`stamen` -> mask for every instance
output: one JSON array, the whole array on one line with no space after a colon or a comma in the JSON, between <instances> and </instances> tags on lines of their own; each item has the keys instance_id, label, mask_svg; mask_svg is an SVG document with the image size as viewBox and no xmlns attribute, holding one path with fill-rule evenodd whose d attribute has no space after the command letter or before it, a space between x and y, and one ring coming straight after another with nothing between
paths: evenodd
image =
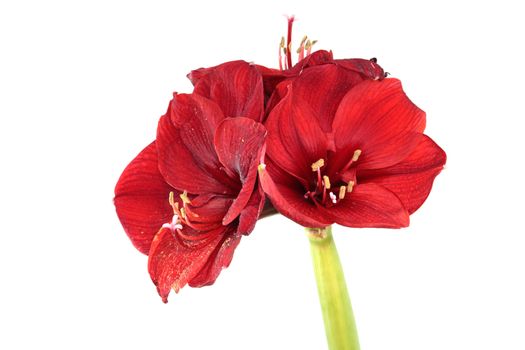
<instances>
[{"instance_id":1,"label":"stamen","mask_svg":"<svg viewBox=\"0 0 525 350\"><path fill-rule=\"evenodd\" d=\"M336 204L337 202L337 198L333 192L330 192L329 194L333 204Z\"/></svg>"},{"instance_id":2,"label":"stamen","mask_svg":"<svg viewBox=\"0 0 525 350\"><path fill-rule=\"evenodd\" d=\"M321 178L323 178L323 182L326 189L330 189L331 188L331 184L329 179L328 176L325 175Z\"/></svg>"},{"instance_id":3,"label":"stamen","mask_svg":"<svg viewBox=\"0 0 525 350\"><path fill-rule=\"evenodd\" d=\"M311 167L313 172L319 171L318 170L322 167L323 167L325 163L324 162L324 158L323 160L322 158L317 161L313 163L312 163Z\"/></svg>"},{"instance_id":4,"label":"stamen","mask_svg":"<svg viewBox=\"0 0 525 350\"><path fill-rule=\"evenodd\" d=\"M180 212L182 219L187 220L187 216L186 212L184 208L180 208Z\"/></svg>"},{"instance_id":5,"label":"stamen","mask_svg":"<svg viewBox=\"0 0 525 350\"><path fill-rule=\"evenodd\" d=\"M169 204L173 207L175 208L177 203L175 202L174 197L174 193L172 190L169 194Z\"/></svg>"},{"instance_id":6,"label":"stamen","mask_svg":"<svg viewBox=\"0 0 525 350\"><path fill-rule=\"evenodd\" d=\"M358 160L362 152L360 149L356 149L358 150L355 150L353 155L352 160L354 162Z\"/></svg>"},{"instance_id":7,"label":"stamen","mask_svg":"<svg viewBox=\"0 0 525 350\"><path fill-rule=\"evenodd\" d=\"M353 191L353 186L354 188L355 182L353 181L349 181L347 188L347 192L350 193Z\"/></svg>"},{"instance_id":8,"label":"stamen","mask_svg":"<svg viewBox=\"0 0 525 350\"><path fill-rule=\"evenodd\" d=\"M180 198L181 198L184 204L191 204L191 202L189 198L188 197L186 189L181 195L180 193Z\"/></svg>"},{"instance_id":9,"label":"stamen","mask_svg":"<svg viewBox=\"0 0 525 350\"><path fill-rule=\"evenodd\" d=\"M339 199L344 199L345 197L346 191L346 189L347 191L346 186L341 186L339 190Z\"/></svg>"},{"instance_id":10,"label":"stamen","mask_svg":"<svg viewBox=\"0 0 525 350\"><path fill-rule=\"evenodd\" d=\"M281 41L279 47L279 56L278 54L279 62L279 67L282 72L283 69L283 60L282 53L284 49L285 51L285 40L284 35L281 39Z\"/></svg>"}]
</instances>

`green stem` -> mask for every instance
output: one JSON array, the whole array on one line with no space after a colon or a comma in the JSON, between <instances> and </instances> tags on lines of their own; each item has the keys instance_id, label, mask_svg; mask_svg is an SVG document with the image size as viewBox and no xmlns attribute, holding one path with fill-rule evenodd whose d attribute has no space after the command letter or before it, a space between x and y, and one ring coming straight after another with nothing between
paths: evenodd
<instances>
[{"instance_id":1,"label":"green stem","mask_svg":"<svg viewBox=\"0 0 525 350\"><path fill-rule=\"evenodd\" d=\"M306 228L310 244L315 274L325 327L328 344L330 350L360 350L356 326L350 300L348 294L343 271L332 235L331 226L323 228Z\"/></svg>"}]
</instances>

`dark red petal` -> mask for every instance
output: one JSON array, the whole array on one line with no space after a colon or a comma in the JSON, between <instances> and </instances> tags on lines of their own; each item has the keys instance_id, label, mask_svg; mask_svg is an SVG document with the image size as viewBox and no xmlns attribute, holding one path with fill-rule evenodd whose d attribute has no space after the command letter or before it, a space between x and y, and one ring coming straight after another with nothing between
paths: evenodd
<instances>
[{"instance_id":1,"label":"dark red petal","mask_svg":"<svg viewBox=\"0 0 525 350\"><path fill-rule=\"evenodd\" d=\"M235 233L231 230L223 235L223 239L216 247L213 253L211 254L206 263L196 276L189 281L189 285L192 287L201 287L213 284L223 269L229 266L233 257L234 251L240 242L242 235Z\"/></svg>"},{"instance_id":2,"label":"dark red petal","mask_svg":"<svg viewBox=\"0 0 525 350\"><path fill-rule=\"evenodd\" d=\"M263 125L251 119L239 117L225 119L219 126L215 135L215 148L220 161L228 171L236 175L242 185L242 187L235 200L228 211L223 220L223 224L227 225L237 217L247 204L254 190L255 183L257 176L257 166L260 160L266 135L266 130Z\"/></svg>"},{"instance_id":3,"label":"dark red petal","mask_svg":"<svg viewBox=\"0 0 525 350\"><path fill-rule=\"evenodd\" d=\"M423 203L429 195L435 177L440 173L446 161L446 154L435 142L426 135L420 134L418 138L419 143L409 156L401 162L393 166L387 168L368 171L360 173L358 183L373 183L381 185L396 194L410 214L416 211Z\"/></svg>"},{"instance_id":4,"label":"dark red petal","mask_svg":"<svg viewBox=\"0 0 525 350\"><path fill-rule=\"evenodd\" d=\"M174 212L168 201L170 191L177 193L172 187L167 184L158 170L156 143L153 142L137 155L125 169L116 185L114 202L116 207L117 214L127 234L136 248L144 254L148 254L153 238L163 224L171 221Z\"/></svg>"},{"instance_id":5,"label":"dark red petal","mask_svg":"<svg viewBox=\"0 0 525 350\"><path fill-rule=\"evenodd\" d=\"M363 81L363 77L359 74L353 71L342 68L336 65L329 65L331 64L312 67L302 73L293 83L291 93L294 98L294 103L299 103L308 105L314 113L322 130L329 133L332 129L332 122L340 102L347 92L356 85Z\"/></svg>"},{"instance_id":6,"label":"dark red petal","mask_svg":"<svg viewBox=\"0 0 525 350\"><path fill-rule=\"evenodd\" d=\"M216 128L224 117L218 106L214 103L198 95L186 95L182 94L175 96L169 106L167 114L160 119L157 134L157 145L159 156L159 169L168 183L181 191L186 190L191 193L198 194L211 192L221 194L231 194L237 191L235 182L220 170L221 166L214 149L213 140Z\"/></svg>"},{"instance_id":7,"label":"dark red petal","mask_svg":"<svg viewBox=\"0 0 525 350\"><path fill-rule=\"evenodd\" d=\"M320 210L311 201L304 198L305 191L301 184L292 176L279 168L268 159L265 167L260 165L259 170L259 178L265 192L271 200L273 205L280 213L303 226L308 227L324 227L334 223L325 214L325 210Z\"/></svg>"},{"instance_id":8,"label":"dark red petal","mask_svg":"<svg viewBox=\"0 0 525 350\"><path fill-rule=\"evenodd\" d=\"M328 209L330 214L335 222L341 225L352 227L400 228L409 226L409 214L397 196L383 187L375 184L360 184L355 186L353 192L349 194L337 204Z\"/></svg>"},{"instance_id":9,"label":"dark red petal","mask_svg":"<svg viewBox=\"0 0 525 350\"><path fill-rule=\"evenodd\" d=\"M403 91L400 81L396 79L386 79L382 81L365 81L350 90L341 102L336 114L333 124L334 136L337 149L337 157L334 161L336 168L349 160L356 149L361 149L362 153L357 163L358 168L367 169L381 168L393 165L407 157L417 143L416 136L425 129L425 113L410 101Z\"/></svg>"},{"instance_id":10,"label":"dark red petal","mask_svg":"<svg viewBox=\"0 0 525 350\"><path fill-rule=\"evenodd\" d=\"M326 160L328 145L326 135L320 127L319 120L314 112L307 103L298 98L294 98L293 87L292 91L274 108L265 124L268 130L267 149L267 155L270 158L283 169L299 178L307 180L311 177L311 164L322 158Z\"/></svg>"},{"instance_id":11,"label":"dark red petal","mask_svg":"<svg viewBox=\"0 0 525 350\"><path fill-rule=\"evenodd\" d=\"M265 201L265 197L262 188L259 184L256 184L256 187L251 196L250 199L240 214L237 232L240 234L247 235L252 232L259 217L264 207Z\"/></svg>"},{"instance_id":12,"label":"dark red petal","mask_svg":"<svg viewBox=\"0 0 525 350\"><path fill-rule=\"evenodd\" d=\"M378 65L374 59L369 60L363 59L357 59L339 59L334 61L336 65L344 68L361 74L364 78L368 79L377 80L381 80L385 78L385 73L383 69Z\"/></svg>"},{"instance_id":13,"label":"dark red petal","mask_svg":"<svg viewBox=\"0 0 525 350\"><path fill-rule=\"evenodd\" d=\"M264 84L264 88L266 96L271 96L279 83L280 83L287 78L292 78L302 73L305 69L309 67L333 62L333 57L332 53L324 50L319 50L306 57L290 69L288 70L271 69L264 66L256 65L262 75Z\"/></svg>"},{"instance_id":14,"label":"dark red petal","mask_svg":"<svg viewBox=\"0 0 525 350\"><path fill-rule=\"evenodd\" d=\"M221 241L227 228L221 227L215 230L203 233L197 232L186 226L182 230L187 235L201 238L194 241L186 241L167 228L161 229L152 242L148 264L148 269L151 277L158 291L164 302L167 302L167 298L172 288L177 292L191 280L197 276L200 271L207 263Z\"/></svg>"},{"instance_id":15,"label":"dark red petal","mask_svg":"<svg viewBox=\"0 0 525 350\"><path fill-rule=\"evenodd\" d=\"M208 98L218 104L222 110L225 116L230 117L244 116L261 122L264 111L264 96L262 76L257 68L253 65L243 61L233 61L205 70L200 70L190 73L190 80L195 83L194 92Z\"/></svg>"}]
</instances>

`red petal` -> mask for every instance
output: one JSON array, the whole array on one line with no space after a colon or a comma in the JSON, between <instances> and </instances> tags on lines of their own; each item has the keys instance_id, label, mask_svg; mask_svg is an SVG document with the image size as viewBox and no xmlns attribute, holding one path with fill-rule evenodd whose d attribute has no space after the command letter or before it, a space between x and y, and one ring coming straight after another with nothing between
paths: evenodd
<instances>
[{"instance_id":1,"label":"red petal","mask_svg":"<svg viewBox=\"0 0 525 350\"><path fill-rule=\"evenodd\" d=\"M333 57L332 53L324 50L319 50L306 57L302 60L298 62L295 66L288 70L271 69L264 66L256 65L263 77L264 87L266 96L271 96L279 83L280 83L285 79L294 77L302 73L305 69L309 67L333 62Z\"/></svg>"},{"instance_id":2,"label":"red petal","mask_svg":"<svg viewBox=\"0 0 525 350\"><path fill-rule=\"evenodd\" d=\"M255 189L252 194L249 201L241 212L239 218L239 222L237 232L240 234L246 235L252 232L259 217L263 209L265 202L264 191L263 193L262 188L258 183Z\"/></svg>"},{"instance_id":3,"label":"red petal","mask_svg":"<svg viewBox=\"0 0 525 350\"><path fill-rule=\"evenodd\" d=\"M361 74L364 78L368 79L377 80L381 80L385 78L385 73L383 69L378 65L374 59L369 60L363 59L357 59L341 59L335 60L335 64L339 65L339 66L344 68Z\"/></svg>"},{"instance_id":4,"label":"red petal","mask_svg":"<svg viewBox=\"0 0 525 350\"><path fill-rule=\"evenodd\" d=\"M311 177L311 164L322 158L326 160L328 144L326 135L320 127L319 120L314 112L307 103L298 97L296 99L292 88L288 95L279 103L271 113L265 124L268 130L267 148L267 152L268 157L283 169L299 178L308 179Z\"/></svg>"},{"instance_id":5,"label":"red petal","mask_svg":"<svg viewBox=\"0 0 525 350\"><path fill-rule=\"evenodd\" d=\"M410 214L416 211L423 203L429 195L434 179L441 171L446 161L446 154L435 142L426 135L420 134L418 138L419 143L409 156L401 162L393 166L386 168L363 172L359 174L359 183L373 183L381 185L396 194Z\"/></svg>"},{"instance_id":6,"label":"red petal","mask_svg":"<svg viewBox=\"0 0 525 350\"><path fill-rule=\"evenodd\" d=\"M233 257L234 251L240 242L242 236L236 233L234 234L230 232L223 235L223 239L217 246L208 259L207 262L197 275L188 282L191 287L201 287L213 284L223 269L229 266Z\"/></svg>"},{"instance_id":7,"label":"red petal","mask_svg":"<svg viewBox=\"0 0 525 350\"><path fill-rule=\"evenodd\" d=\"M360 184L355 186L353 191L344 198L339 203L328 209L330 214L335 222L341 225L352 227L401 228L409 225L409 214L397 196L381 186L374 184Z\"/></svg>"},{"instance_id":8,"label":"red petal","mask_svg":"<svg viewBox=\"0 0 525 350\"><path fill-rule=\"evenodd\" d=\"M305 71L294 81L292 93L294 97L304 105L308 105L314 113L323 131L328 132L332 131L332 122L340 102L348 91L363 80L361 75L353 71L342 68L336 65L322 65L313 67Z\"/></svg>"},{"instance_id":9,"label":"red petal","mask_svg":"<svg viewBox=\"0 0 525 350\"><path fill-rule=\"evenodd\" d=\"M215 130L224 117L218 106L209 100L197 95L188 95L183 94L175 96L169 106L167 114L160 119L157 134L157 145L159 156L159 169L168 183L181 191L186 190L191 193L198 194L211 192L221 194L231 194L236 193L238 184L221 170L221 165L214 150L213 139Z\"/></svg>"},{"instance_id":10,"label":"red petal","mask_svg":"<svg viewBox=\"0 0 525 350\"><path fill-rule=\"evenodd\" d=\"M170 191L177 192L167 184L158 170L156 142L153 142L137 155L125 169L116 185L114 202L116 207L117 214L127 234L136 248L144 254L148 254L153 238L163 224L171 221L174 212L168 201Z\"/></svg>"},{"instance_id":11,"label":"red petal","mask_svg":"<svg viewBox=\"0 0 525 350\"><path fill-rule=\"evenodd\" d=\"M228 211L223 220L223 224L227 225L237 217L247 204L254 190L255 183L257 176L257 166L262 152L266 134L266 130L263 125L251 119L239 117L226 119L219 125L215 135L215 148L220 161L230 172L235 174L240 180L242 187L235 200Z\"/></svg>"},{"instance_id":12,"label":"red petal","mask_svg":"<svg viewBox=\"0 0 525 350\"><path fill-rule=\"evenodd\" d=\"M382 168L396 164L405 158L417 144L416 134L423 132L425 125L425 113L410 101L403 91L400 81L396 79L386 79L382 81L365 81L350 90L341 102L336 114L333 124L334 136L337 149L337 156L333 165L336 169L351 158L355 149L361 149L362 153L357 164L357 168L368 169ZM340 158L341 154L345 159Z\"/></svg>"},{"instance_id":13,"label":"red petal","mask_svg":"<svg viewBox=\"0 0 525 350\"><path fill-rule=\"evenodd\" d=\"M262 77L257 68L253 65L243 61L234 61L225 63L215 67L204 70L200 70L190 73L190 80L195 83L194 92L210 99L219 105L226 117L236 117L241 116L251 118L258 121L262 119L264 111L264 97Z\"/></svg>"},{"instance_id":14,"label":"red petal","mask_svg":"<svg viewBox=\"0 0 525 350\"><path fill-rule=\"evenodd\" d=\"M292 176L281 169L268 159L265 167L259 167L259 178L265 192L271 200L274 207L283 215L305 227L324 227L334 223L325 214L325 210L320 210L311 201L304 198L305 191L302 185Z\"/></svg>"},{"instance_id":15,"label":"red petal","mask_svg":"<svg viewBox=\"0 0 525 350\"><path fill-rule=\"evenodd\" d=\"M203 233L195 231L188 227L184 227L183 231L190 236L201 236L203 239L192 241L184 241L177 235L172 233L170 229L161 229L152 242L148 264L148 269L151 277L158 291L164 302L167 302L167 298L172 287L177 292L198 274L201 269L205 266L222 239L227 227L221 227L215 230Z\"/></svg>"}]
</instances>

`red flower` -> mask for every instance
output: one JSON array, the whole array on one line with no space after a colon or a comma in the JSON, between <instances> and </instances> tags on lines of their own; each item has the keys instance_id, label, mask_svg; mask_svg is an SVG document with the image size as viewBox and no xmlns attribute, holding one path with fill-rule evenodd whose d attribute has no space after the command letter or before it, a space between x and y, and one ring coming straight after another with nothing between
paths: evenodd
<instances>
[{"instance_id":1,"label":"red flower","mask_svg":"<svg viewBox=\"0 0 525 350\"><path fill-rule=\"evenodd\" d=\"M263 125L257 122L264 113L262 81L257 69L241 61L226 64L216 70L222 74L219 80L212 76L203 79L193 94L175 94L166 114L160 119L156 141L144 149L125 169L115 188L115 203L118 215L129 237L138 250L149 255L149 273L165 303L171 288L177 291L187 284L196 287L212 284L222 269L230 264L234 251L242 236L251 233L264 203L264 196L257 183L257 165L262 155L266 131Z\"/></svg>"},{"instance_id":2,"label":"red flower","mask_svg":"<svg viewBox=\"0 0 525 350\"><path fill-rule=\"evenodd\" d=\"M269 135L267 142L266 164L260 167L260 178L265 191L278 211L301 225L311 227L324 227L333 223L354 227L384 227L397 228L407 226L409 222L409 215L419 208L428 195L435 177L441 170L447 157L439 146L423 133L425 126L425 114L406 97L398 80L394 79L356 81L347 70L334 64L316 66L306 70L288 86L286 95L271 112L266 123Z\"/></svg>"}]
</instances>

